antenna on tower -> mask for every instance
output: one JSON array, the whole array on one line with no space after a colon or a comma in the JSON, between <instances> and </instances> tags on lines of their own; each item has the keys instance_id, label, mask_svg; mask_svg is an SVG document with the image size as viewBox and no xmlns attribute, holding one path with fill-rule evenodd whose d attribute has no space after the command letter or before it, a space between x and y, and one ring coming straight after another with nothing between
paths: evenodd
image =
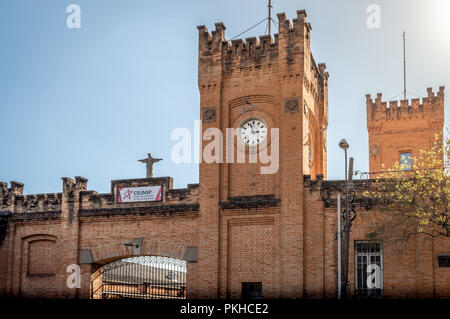
<instances>
[{"instance_id":1,"label":"antenna on tower","mask_svg":"<svg viewBox=\"0 0 450 319\"><path fill-rule=\"evenodd\" d=\"M267 20L268 24L267 22L266 31L268 28L268 33L271 37L271 23L272 21L277 28L278 30L278 24L273 18L272 20L271 14L272 4L271 0L268 0L268 16L253 26L242 32L230 39L233 40L244 34L249 31L261 24L265 22Z\"/></svg>"},{"instance_id":2,"label":"antenna on tower","mask_svg":"<svg viewBox=\"0 0 450 319\"><path fill-rule=\"evenodd\" d=\"M404 99L408 98L406 96L407 93L406 88L406 34L404 30L402 35L403 41L403 61L404 85L404 92L403 90L404 95Z\"/></svg>"},{"instance_id":3,"label":"antenna on tower","mask_svg":"<svg viewBox=\"0 0 450 319\"><path fill-rule=\"evenodd\" d=\"M267 17L268 23L268 34L271 35L271 20L272 22L271 13L272 6L271 4L271 0L268 0L268 19Z\"/></svg>"}]
</instances>

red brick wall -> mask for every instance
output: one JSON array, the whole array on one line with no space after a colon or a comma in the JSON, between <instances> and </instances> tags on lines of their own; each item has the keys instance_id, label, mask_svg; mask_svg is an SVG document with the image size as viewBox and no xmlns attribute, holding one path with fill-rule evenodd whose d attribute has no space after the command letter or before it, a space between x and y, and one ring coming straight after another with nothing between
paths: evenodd
<instances>
[{"instance_id":1,"label":"red brick wall","mask_svg":"<svg viewBox=\"0 0 450 319\"><path fill-rule=\"evenodd\" d=\"M227 246L229 253L227 260L227 297L232 298L241 298L241 290L243 282L262 282L263 294L263 298L273 298L278 294L275 294L275 289L277 282L274 277L274 260L276 257L274 253L273 236L274 232L273 227L273 219L261 220L255 218L251 218L247 220L229 222L228 227L228 241Z\"/></svg>"},{"instance_id":2,"label":"red brick wall","mask_svg":"<svg viewBox=\"0 0 450 319\"><path fill-rule=\"evenodd\" d=\"M9 290L8 288L7 279L8 277L7 272L9 267L8 266L9 244L9 235L8 233L5 239L0 245L0 296L5 296L7 295Z\"/></svg>"},{"instance_id":3,"label":"red brick wall","mask_svg":"<svg viewBox=\"0 0 450 319\"><path fill-rule=\"evenodd\" d=\"M240 209L229 211L221 211L220 226L220 250L219 285L221 298L241 298L242 282L262 282L264 298L276 298L281 294L280 272L285 270L280 263L280 235L279 214L280 210L277 206L272 208Z\"/></svg>"},{"instance_id":4,"label":"red brick wall","mask_svg":"<svg viewBox=\"0 0 450 319\"><path fill-rule=\"evenodd\" d=\"M55 238L49 238L46 236L39 236L37 238L33 236L24 240L24 249L22 259L23 265L21 283L21 297L27 297L48 298L53 296L55 294L56 264L56 255L57 255Z\"/></svg>"},{"instance_id":5,"label":"red brick wall","mask_svg":"<svg viewBox=\"0 0 450 319\"><path fill-rule=\"evenodd\" d=\"M36 275L45 274L50 275L55 274L56 270L55 263L56 265L56 243L54 240L46 239L39 239L30 242L28 246L28 268L27 275Z\"/></svg>"},{"instance_id":6,"label":"red brick wall","mask_svg":"<svg viewBox=\"0 0 450 319\"><path fill-rule=\"evenodd\" d=\"M325 256L334 250L325 250L325 235L324 228L325 224L324 215L323 202L320 196L319 189L313 186L311 189L305 189L305 197L303 215L304 213L304 263L305 297L312 298L325 298L325 274L326 270L325 260Z\"/></svg>"}]
</instances>

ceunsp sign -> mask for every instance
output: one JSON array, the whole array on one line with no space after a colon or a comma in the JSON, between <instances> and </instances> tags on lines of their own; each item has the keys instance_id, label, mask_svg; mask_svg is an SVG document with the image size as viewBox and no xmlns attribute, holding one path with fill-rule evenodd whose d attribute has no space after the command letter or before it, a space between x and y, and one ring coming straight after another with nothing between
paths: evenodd
<instances>
[{"instance_id":1,"label":"ceunsp sign","mask_svg":"<svg viewBox=\"0 0 450 319\"><path fill-rule=\"evenodd\" d=\"M155 201L162 201L162 185L158 186L135 187L131 188L118 188L118 203L130 203L134 202Z\"/></svg>"}]
</instances>

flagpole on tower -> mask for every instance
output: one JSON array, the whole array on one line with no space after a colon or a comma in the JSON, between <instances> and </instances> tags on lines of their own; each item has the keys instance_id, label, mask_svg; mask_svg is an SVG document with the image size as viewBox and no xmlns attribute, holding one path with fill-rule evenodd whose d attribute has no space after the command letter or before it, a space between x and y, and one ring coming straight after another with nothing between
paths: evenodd
<instances>
[{"instance_id":1,"label":"flagpole on tower","mask_svg":"<svg viewBox=\"0 0 450 319\"><path fill-rule=\"evenodd\" d=\"M408 98L407 97L406 84L406 34L404 30L403 32L403 37L402 35L403 41L403 59L404 83L404 99Z\"/></svg>"}]
</instances>

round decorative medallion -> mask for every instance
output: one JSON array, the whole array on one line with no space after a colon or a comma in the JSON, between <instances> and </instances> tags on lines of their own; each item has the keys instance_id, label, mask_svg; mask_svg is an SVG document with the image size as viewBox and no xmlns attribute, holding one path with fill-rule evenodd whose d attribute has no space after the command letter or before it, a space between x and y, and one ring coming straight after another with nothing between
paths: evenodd
<instances>
[{"instance_id":1,"label":"round decorative medallion","mask_svg":"<svg viewBox=\"0 0 450 319\"><path fill-rule=\"evenodd\" d=\"M378 146L376 145L375 145L371 147L370 150L370 155L373 157L375 157L379 155L380 150Z\"/></svg>"}]
</instances>

